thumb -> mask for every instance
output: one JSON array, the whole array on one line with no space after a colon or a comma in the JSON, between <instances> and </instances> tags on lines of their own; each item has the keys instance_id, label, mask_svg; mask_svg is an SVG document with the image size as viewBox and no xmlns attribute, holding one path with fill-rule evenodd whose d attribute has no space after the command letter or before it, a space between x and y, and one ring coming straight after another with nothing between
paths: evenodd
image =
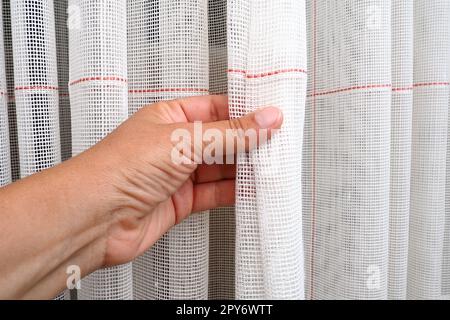
<instances>
[{"instance_id":1,"label":"thumb","mask_svg":"<svg viewBox=\"0 0 450 320\"><path fill-rule=\"evenodd\" d=\"M280 109L273 107L265 107L242 117L228 120L207 123L203 125L203 144L204 148L216 140L219 135L222 137L222 155L234 155L240 152L251 150L257 146L263 144L281 127L283 120L283 115ZM219 149L214 152L220 152Z\"/></svg>"}]
</instances>

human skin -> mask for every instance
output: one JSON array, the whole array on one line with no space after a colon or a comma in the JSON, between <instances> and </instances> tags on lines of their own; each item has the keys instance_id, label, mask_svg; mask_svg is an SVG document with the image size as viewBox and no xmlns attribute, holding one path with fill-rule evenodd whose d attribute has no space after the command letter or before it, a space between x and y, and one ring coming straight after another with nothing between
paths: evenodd
<instances>
[{"instance_id":1,"label":"human skin","mask_svg":"<svg viewBox=\"0 0 450 320\"><path fill-rule=\"evenodd\" d=\"M23 179L0 189L0 299L45 299L53 297L66 288L66 268L71 265L78 265L83 276L103 267L117 265L131 261L143 253L171 228L193 213L233 204L235 196L235 165L178 164L171 160L171 152L176 144L170 140L173 130L183 128L193 133L194 121L202 121L204 130L215 128L224 133L227 129L259 130L266 129L271 130L280 128L283 120L281 111L273 107L263 108L242 118L229 120L228 103L226 96L202 96L158 103L143 108L96 145L77 156L59 165ZM237 152L232 149L222 151L222 155Z\"/></svg>"}]
</instances>

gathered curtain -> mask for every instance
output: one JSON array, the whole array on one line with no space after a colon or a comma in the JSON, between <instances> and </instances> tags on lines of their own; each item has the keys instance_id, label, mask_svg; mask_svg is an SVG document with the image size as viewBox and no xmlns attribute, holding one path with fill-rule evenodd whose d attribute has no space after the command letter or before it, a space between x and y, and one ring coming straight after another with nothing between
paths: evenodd
<instances>
[{"instance_id":1,"label":"gathered curtain","mask_svg":"<svg viewBox=\"0 0 450 320\"><path fill-rule=\"evenodd\" d=\"M284 112L284 126L266 145L237 157L236 206L195 214L163 236L149 251L129 264L96 271L82 280L77 299L450 299L450 143L449 135L450 79L450 0L1 0L0 11L0 187L62 162L94 145L141 107L159 101L194 95L229 94L230 117L238 117L264 106L279 106ZM69 298L66 291L59 298Z\"/></svg>"}]
</instances>

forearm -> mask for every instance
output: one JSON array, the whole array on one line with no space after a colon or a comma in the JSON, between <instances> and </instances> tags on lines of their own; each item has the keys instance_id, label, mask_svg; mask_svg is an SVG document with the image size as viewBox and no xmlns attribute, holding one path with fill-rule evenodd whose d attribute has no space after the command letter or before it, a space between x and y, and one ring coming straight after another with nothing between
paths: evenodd
<instances>
[{"instance_id":1,"label":"forearm","mask_svg":"<svg viewBox=\"0 0 450 320\"><path fill-rule=\"evenodd\" d=\"M67 265L79 265L83 276L102 266L106 244L106 234L111 222L110 209L103 199L108 191L108 186L99 175L104 171L95 168L96 164L90 161L90 154L86 154L81 157L75 158L59 166L29 177L0 190L0 298L50 298L55 294L64 289Z\"/></svg>"}]
</instances>

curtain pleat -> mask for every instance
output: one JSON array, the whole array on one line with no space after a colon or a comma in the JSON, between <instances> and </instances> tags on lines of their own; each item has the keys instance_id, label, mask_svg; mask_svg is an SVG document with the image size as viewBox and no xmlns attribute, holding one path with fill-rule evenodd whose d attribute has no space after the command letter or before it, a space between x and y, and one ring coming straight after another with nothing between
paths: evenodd
<instances>
[{"instance_id":1,"label":"curtain pleat","mask_svg":"<svg viewBox=\"0 0 450 320\"><path fill-rule=\"evenodd\" d=\"M126 119L128 115L127 51L126 1L90 0L69 0L69 60L70 66L69 81L73 155L79 154L99 141ZM133 298L132 273L132 264L122 265L97 271L83 279L78 295L79 299L129 299Z\"/></svg>"},{"instance_id":2,"label":"curtain pleat","mask_svg":"<svg viewBox=\"0 0 450 320\"><path fill-rule=\"evenodd\" d=\"M235 298L240 299L258 299L263 297L264 291L261 250L259 238L259 227L257 215L253 214L256 207L256 189L252 165L248 162L248 156L243 154L236 157L239 168L236 174L236 194L246 198L244 202L237 196L234 210L241 213L236 218L235 287ZM246 70L246 55L248 51L248 44L249 22L251 14L250 1L233 1L228 7L228 42L235 38L232 51L228 45L228 72L232 68L239 70ZM230 116L237 117L246 113L251 110L246 110L245 81L244 77L233 77L229 72L228 95L230 110ZM244 178L247 183L241 183Z\"/></svg>"},{"instance_id":3,"label":"curtain pleat","mask_svg":"<svg viewBox=\"0 0 450 320\"><path fill-rule=\"evenodd\" d=\"M234 261L235 253L235 216L234 207L230 207L211 210L209 225L209 268L208 299L233 299L235 296L235 265ZM227 0L208 0L208 15L209 19L208 24L209 52L209 81L211 94L226 94L228 90L227 65L228 67L227 40Z\"/></svg>"},{"instance_id":4,"label":"curtain pleat","mask_svg":"<svg viewBox=\"0 0 450 320\"><path fill-rule=\"evenodd\" d=\"M440 299L442 294L442 265L445 219L446 162L448 127L449 74L450 30L450 1L435 1L415 0L414 6L414 88L411 170L411 197L408 278L408 298L417 299Z\"/></svg>"},{"instance_id":5,"label":"curtain pleat","mask_svg":"<svg viewBox=\"0 0 450 320\"><path fill-rule=\"evenodd\" d=\"M68 29L67 17L68 13L68 0L58 0L54 2L55 16L55 28L57 63L59 98L59 115L60 129L61 157L62 161L69 159L72 155L71 124L70 101L68 88L69 80L69 52Z\"/></svg>"},{"instance_id":6,"label":"curtain pleat","mask_svg":"<svg viewBox=\"0 0 450 320\"><path fill-rule=\"evenodd\" d=\"M11 162L10 167L12 179L14 181L20 178L19 152L18 143L17 121L16 114L15 96L14 75L13 50L13 45L11 25L11 8L9 0L2 0L3 27L4 57L5 68L4 70L6 78L8 110L8 121L10 145L10 156Z\"/></svg>"},{"instance_id":7,"label":"curtain pleat","mask_svg":"<svg viewBox=\"0 0 450 320\"><path fill-rule=\"evenodd\" d=\"M414 30L413 1L394 0L392 4L391 23L392 63L392 81L391 122L390 194L389 229L389 258L388 281L388 299L406 299L407 279L409 224L411 163L411 139L413 95L413 78Z\"/></svg>"},{"instance_id":8,"label":"curtain pleat","mask_svg":"<svg viewBox=\"0 0 450 320\"><path fill-rule=\"evenodd\" d=\"M146 104L161 100L169 100L194 95L200 95L209 93L208 17L208 0L190 0L182 1L161 0L160 1L128 1L129 44L130 96L130 114ZM206 213L194 214L170 231L142 256L134 262L136 299L206 299L208 295L208 262L209 215ZM134 28L143 25L147 28ZM150 67L151 72L145 72Z\"/></svg>"},{"instance_id":9,"label":"curtain pleat","mask_svg":"<svg viewBox=\"0 0 450 320\"><path fill-rule=\"evenodd\" d=\"M20 168L21 178L58 164L61 160L59 129L59 115L58 111L59 101L56 59L56 51L53 1L37 2L32 2L25 0L11 1L12 29L15 91L16 111L18 134Z\"/></svg>"},{"instance_id":10,"label":"curtain pleat","mask_svg":"<svg viewBox=\"0 0 450 320\"><path fill-rule=\"evenodd\" d=\"M450 300L450 173L450 132L450 112L449 112L447 144L447 149L446 184L445 207L445 216L444 239L443 253L442 264L442 291L443 299ZM449 111L450 109L450 89L449 91ZM450 70L449 73L450 76Z\"/></svg>"},{"instance_id":11,"label":"curtain pleat","mask_svg":"<svg viewBox=\"0 0 450 320\"><path fill-rule=\"evenodd\" d=\"M301 154L305 97L306 93L306 44L305 5L304 1L289 1L267 2L252 1L231 1L229 21L229 83L230 113L231 117L239 117L262 106L279 106L284 112L284 129L267 144L248 154L243 154L238 157L236 213L237 250L236 255L236 297L246 299L265 299L302 298L304 293L303 282L303 250L301 226L302 222L298 209L301 208Z\"/></svg>"},{"instance_id":12,"label":"curtain pleat","mask_svg":"<svg viewBox=\"0 0 450 320\"><path fill-rule=\"evenodd\" d=\"M308 93L306 114L305 147L303 152L304 218L307 299L382 299L387 297L388 246L389 242L389 188L391 77L391 2L380 1L309 1L307 17L309 42Z\"/></svg>"},{"instance_id":13,"label":"curtain pleat","mask_svg":"<svg viewBox=\"0 0 450 320\"><path fill-rule=\"evenodd\" d=\"M83 279L77 298L83 299L450 299L450 38L450 2L444 0L179 0L1 0L0 5L0 187L57 164L91 147L142 107L160 101L196 95L229 94L230 116L236 118L265 106L279 106L284 112L284 126L267 145L237 157L236 207L215 209L208 213L195 214L163 236L150 250L129 264L97 271ZM56 298L69 298L67 290Z\"/></svg>"},{"instance_id":14,"label":"curtain pleat","mask_svg":"<svg viewBox=\"0 0 450 320\"><path fill-rule=\"evenodd\" d=\"M3 29L3 19L2 4L0 1L0 187L8 184L12 181L10 161L10 150L9 146L10 142L9 137L8 108L8 96L6 79L4 50Z\"/></svg>"}]
</instances>

